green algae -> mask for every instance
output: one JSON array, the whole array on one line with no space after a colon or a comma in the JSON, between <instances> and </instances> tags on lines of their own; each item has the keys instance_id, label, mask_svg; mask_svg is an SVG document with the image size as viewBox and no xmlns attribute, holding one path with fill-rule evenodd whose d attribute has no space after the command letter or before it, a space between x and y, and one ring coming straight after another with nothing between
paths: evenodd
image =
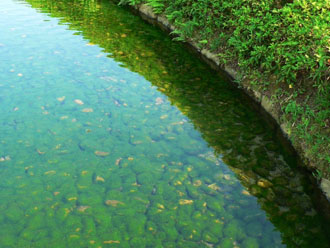
<instances>
[{"instance_id":1,"label":"green algae","mask_svg":"<svg viewBox=\"0 0 330 248\"><path fill-rule=\"evenodd\" d=\"M223 238L218 246L215 247L218 248L233 248L234 246L232 239L228 238L224 238L224 240Z\"/></svg>"},{"instance_id":2,"label":"green algae","mask_svg":"<svg viewBox=\"0 0 330 248\"><path fill-rule=\"evenodd\" d=\"M46 14L37 13L27 5L6 0L0 3L3 19L10 11L23 19L1 20L4 46L0 46L6 55L6 65L1 65L2 74L0 83L1 119L0 157L9 155L11 159L0 163L1 183L0 247L96 247L100 246L135 247L206 247L210 244L226 247L235 244L241 247L295 247L296 241L305 246L312 243L322 247L326 242L326 231L322 230L321 218L313 206L304 176L287 162L287 155L273 137L273 132L246 103L240 92L235 91L224 80L187 52L182 45L175 44L155 28L147 25L128 12L107 1L76 1L28 0L31 6ZM271 182L271 186L264 188L261 179ZM105 152L106 156L96 156L95 151ZM23 26L24 18L32 18L29 23ZM93 112L82 112L86 108L92 108ZM83 101L83 105L76 104L75 99ZM42 35L38 30L44 30L48 35Z\"/></svg>"},{"instance_id":3,"label":"green algae","mask_svg":"<svg viewBox=\"0 0 330 248\"><path fill-rule=\"evenodd\" d=\"M242 243L242 246L248 248L258 248L259 246L257 240L253 238L249 238L245 239Z\"/></svg>"}]
</instances>

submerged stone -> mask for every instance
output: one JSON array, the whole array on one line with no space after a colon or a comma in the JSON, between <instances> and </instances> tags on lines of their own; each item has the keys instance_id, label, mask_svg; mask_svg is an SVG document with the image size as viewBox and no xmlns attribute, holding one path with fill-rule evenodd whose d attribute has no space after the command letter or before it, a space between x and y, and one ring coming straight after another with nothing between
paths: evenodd
<instances>
[{"instance_id":1,"label":"submerged stone","mask_svg":"<svg viewBox=\"0 0 330 248\"><path fill-rule=\"evenodd\" d=\"M79 99L75 99L74 102L79 105L83 105L85 103L83 101ZM64 99L63 98L63 100L64 100Z\"/></svg>"},{"instance_id":2,"label":"submerged stone","mask_svg":"<svg viewBox=\"0 0 330 248\"><path fill-rule=\"evenodd\" d=\"M267 188L272 186L272 183L265 179L259 179L257 183L257 185L263 188Z\"/></svg>"},{"instance_id":3,"label":"submerged stone","mask_svg":"<svg viewBox=\"0 0 330 248\"><path fill-rule=\"evenodd\" d=\"M186 190L189 196L190 197L194 199L197 199L202 197L200 192L196 189L197 188L191 185L186 185Z\"/></svg>"},{"instance_id":4,"label":"submerged stone","mask_svg":"<svg viewBox=\"0 0 330 248\"><path fill-rule=\"evenodd\" d=\"M247 224L246 228L245 228L248 235L254 237L262 236L263 230L262 224L260 222L254 221L256 222L251 222L248 224Z\"/></svg>"},{"instance_id":5,"label":"submerged stone","mask_svg":"<svg viewBox=\"0 0 330 248\"><path fill-rule=\"evenodd\" d=\"M223 212L224 210L223 206L224 204L223 200L215 198L213 198L209 197L207 201L207 208L208 208L219 214Z\"/></svg>"},{"instance_id":6,"label":"submerged stone","mask_svg":"<svg viewBox=\"0 0 330 248\"><path fill-rule=\"evenodd\" d=\"M224 227L223 232L224 236L228 238L232 238L234 240L238 240L245 236L244 235L240 226L238 222L239 221L233 220Z\"/></svg>"},{"instance_id":7,"label":"submerged stone","mask_svg":"<svg viewBox=\"0 0 330 248\"><path fill-rule=\"evenodd\" d=\"M221 237L223 236L222 232L223 232L224 223L221 221L218 220L214 221L208 225L208 228L212 234L213 233L216 236L220 238Z\"/></svg>"},{"instance_id":8,"label":"submerged stone","mask_svg":"<svg viewBox=\"0 0 330 248\"><path fill-rule=\"evenodd\" d=\"M95 111L91 108L84 108L82 111L82 112L86 113L90 113Z\"/></svg>"},{"instance_id":9,"label":"submerged stone","mask_svg":"<svg viewBox=\"0 0 330 248\"><path fill-rule=\"evenodd\" d=\"M110 153L108 152L100 151L96 151L93 153L97 156L104 157L109 156Z\"/></svg>"},{"instance_id":10,"label":"submerged stone","mask_svg":"<svg viewBox=\"0 0 330 248\"><path fill-rule=\"evenodd\" d=\"M134 239L133 237L131 241L130 239L130 243L131 247L134 247L141 248L145 247L146 241L143 237L134 237Z\"/></svg>"},{"instance_id":11,"label":"submerged stone","mask_svg":"<svg viewBox=\"0 0 330 248\"><path fill-rule=\"evenodd\" d=\"M184 199L180 199L179 202L180 205L186 205L193 204L193 200Z\"/></svg>"},{"instance_id":12,"label":"submerged stone","mask_svg":"<svg viewBox=\"0 0 330 248\"><path fill-rule=\"evenodd\" d=\"M216 245L216 248L234 248L233 240L229 238L223 238L224 239L221 239L220 243L217 247Z\"/></svg>"},{"instance_id":13,"label":"submerged stone","mask_svg":"<svg viewBox=\"0 0 330 248\"><path fill-rule=\"evenodd\" d=\"M57 98L57 99L59 102L63 102L64 101L66 97L64 96L60 97Z\"/></svg>"},{"instance_id":14,"label":"submerged stone","mask_svg":"<svg viewBox=\"0 0 330 248\"><path fill-rule=\"evenodd\" d=\"M105 179L104 178L100 176L96 176L95 181L98 182L105 182Z\"/></svg>"},{"instance_id":15,"label":"submerged stone","mask_svg":"<svg viewBox=\"0 0 330 248\"><path fill-rule=\"evenodd\" d=\"M102 242L105 244L120 244L120 241L118 240L107 240Z\"/></svg>"},{"instance_id":16,"label":"submerged stone","mask_svg":"<svg viewBox=\"0 0 330 248\"><path fill-rule=\"evenodd\" d=\"M52 175L56 174L56 171L55 170L51 170L46 172L45 171L44 175Z\"/></svg>"},{"instance_id":17,"label":"submerged stone","mask_svg":"<svg viewBox=\"0 0 330 248\"><path fill-rule=\"evenodd\" d=\"M106 205L116 207L119 205L124 205L124 203L120 201L116 200L106 200L105 203Z\"/></svg>"},{"instance_id":18,"label":"submerged stone","mask_svg":"<svg viewBox=\"0 0 330 248\"><path fill-rule=\"evenodd\" d=\"M256 239L252 238L247 238L242 242L242 246L248 248L259 248L259 245Z\"/></svg>"},{"instance_id":19,"label":"submerged stone","mask_svg":"<svg viewBox=\"0 0 330 248\"><path fill-rule=\"evenodd\" d=\"M217 236L216 236L212 233L208 231L204 231L203 234L202 238L204 238L202 239L208 243L214 244L218 243L219 240Z\"/></svg>"},{"instance_id":20,"label":"submerged stone","mask_svg":"<svg viewBox=\"0 0 330 248\"><path fill-rule=\"evenodd\" d=\"M78 212L82 212L82 213L86 211L86 210L90 208L90 206L78 206L77 209Z\"/></svg>"}]
</instances>

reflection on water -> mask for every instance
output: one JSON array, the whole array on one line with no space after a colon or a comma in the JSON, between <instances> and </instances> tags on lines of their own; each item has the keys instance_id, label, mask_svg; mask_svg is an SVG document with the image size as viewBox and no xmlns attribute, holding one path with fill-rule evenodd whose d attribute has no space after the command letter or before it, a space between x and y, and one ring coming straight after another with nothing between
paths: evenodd
<instances>
[{"instance_id":1,"label":"reflection on water","mask_svg":"<svg viewBox=\"0 0 330 248\"><path fill-rule=\"evenodd\" d=\"M57 1L53 0L28 0L24 1L2 0L0 4L0 54L2 63L0 67L0 178L0 247L7 247L228 247L327 247L326 225L314 208L310 196L311 191L307 178L289 165L280 144L274 141L273 134L255 112L250 109L242 96L217 75L162 33L108 1L76 0Z\"/></svg>"}]
</instances>

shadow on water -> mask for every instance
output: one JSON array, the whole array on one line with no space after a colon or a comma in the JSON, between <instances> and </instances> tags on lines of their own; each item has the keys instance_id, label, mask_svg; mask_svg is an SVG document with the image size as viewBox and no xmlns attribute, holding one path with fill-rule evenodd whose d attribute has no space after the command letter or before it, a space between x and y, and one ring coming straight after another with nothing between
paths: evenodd
<instances>
[{"instance_id":1,"label":"shadow on water","mask_svg":"<svg viewBox=\"0 0 330 248\"><path fill-rule=\"evenodd\" d=\"M125 8L120 8L107 0L90 1L86 0L65 0L61 1L51 0L26 0L33 8L37 8L42 12L61 19L61 23L67 25L71 30L75 30L77 35L81 35L91 43L99 45L108 56L114 59L130 70L143 76L167 96L172 104L179 108L181 112L187 116L208 144L236 175L247 190L246 194L251 194L257 198L261 207L266 213L268 218L281 233L283 242L289 247L309 247L319 241L318 247L326 246L329 235L326 221L315 210L312 199L314 190L310 179L297 168L294 168L297 163L292 155L283 149L283 144L277 140L275 131L269 128L265 121L250 107L250 103L243 94L227 83L225 77L214 72L188 52L182 44L175 43L162 32L139 20L139 17L133 16Z\"/></svg>"}]
</instances>

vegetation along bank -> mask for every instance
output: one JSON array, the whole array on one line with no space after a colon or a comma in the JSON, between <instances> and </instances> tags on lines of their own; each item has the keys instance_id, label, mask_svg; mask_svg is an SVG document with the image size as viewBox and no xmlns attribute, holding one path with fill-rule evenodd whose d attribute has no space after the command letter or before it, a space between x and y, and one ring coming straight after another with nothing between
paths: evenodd
<instances>
[{"instance_id":1,"label":"vegetation along bank","mask_svg":"<svg viewBox=\"0 0 330 248\"><path fill-rule=\"evenodd\" d=\"M319 180L324 191L330 196L330 56L330 2L326 0L309 1L305 0L268 0L264 1L248 0L225 0L221 1L207 0L198 1L186 0L121 0L119 4L133 6L145 15L168 28L178 41L184 41L191 44L218 67L228 72L234 79L238 86L243 88L248 94L261 104L266 111L271 114L289 139L305 165L312 171L314 176Z\"/></svg>"}]
</instances>

